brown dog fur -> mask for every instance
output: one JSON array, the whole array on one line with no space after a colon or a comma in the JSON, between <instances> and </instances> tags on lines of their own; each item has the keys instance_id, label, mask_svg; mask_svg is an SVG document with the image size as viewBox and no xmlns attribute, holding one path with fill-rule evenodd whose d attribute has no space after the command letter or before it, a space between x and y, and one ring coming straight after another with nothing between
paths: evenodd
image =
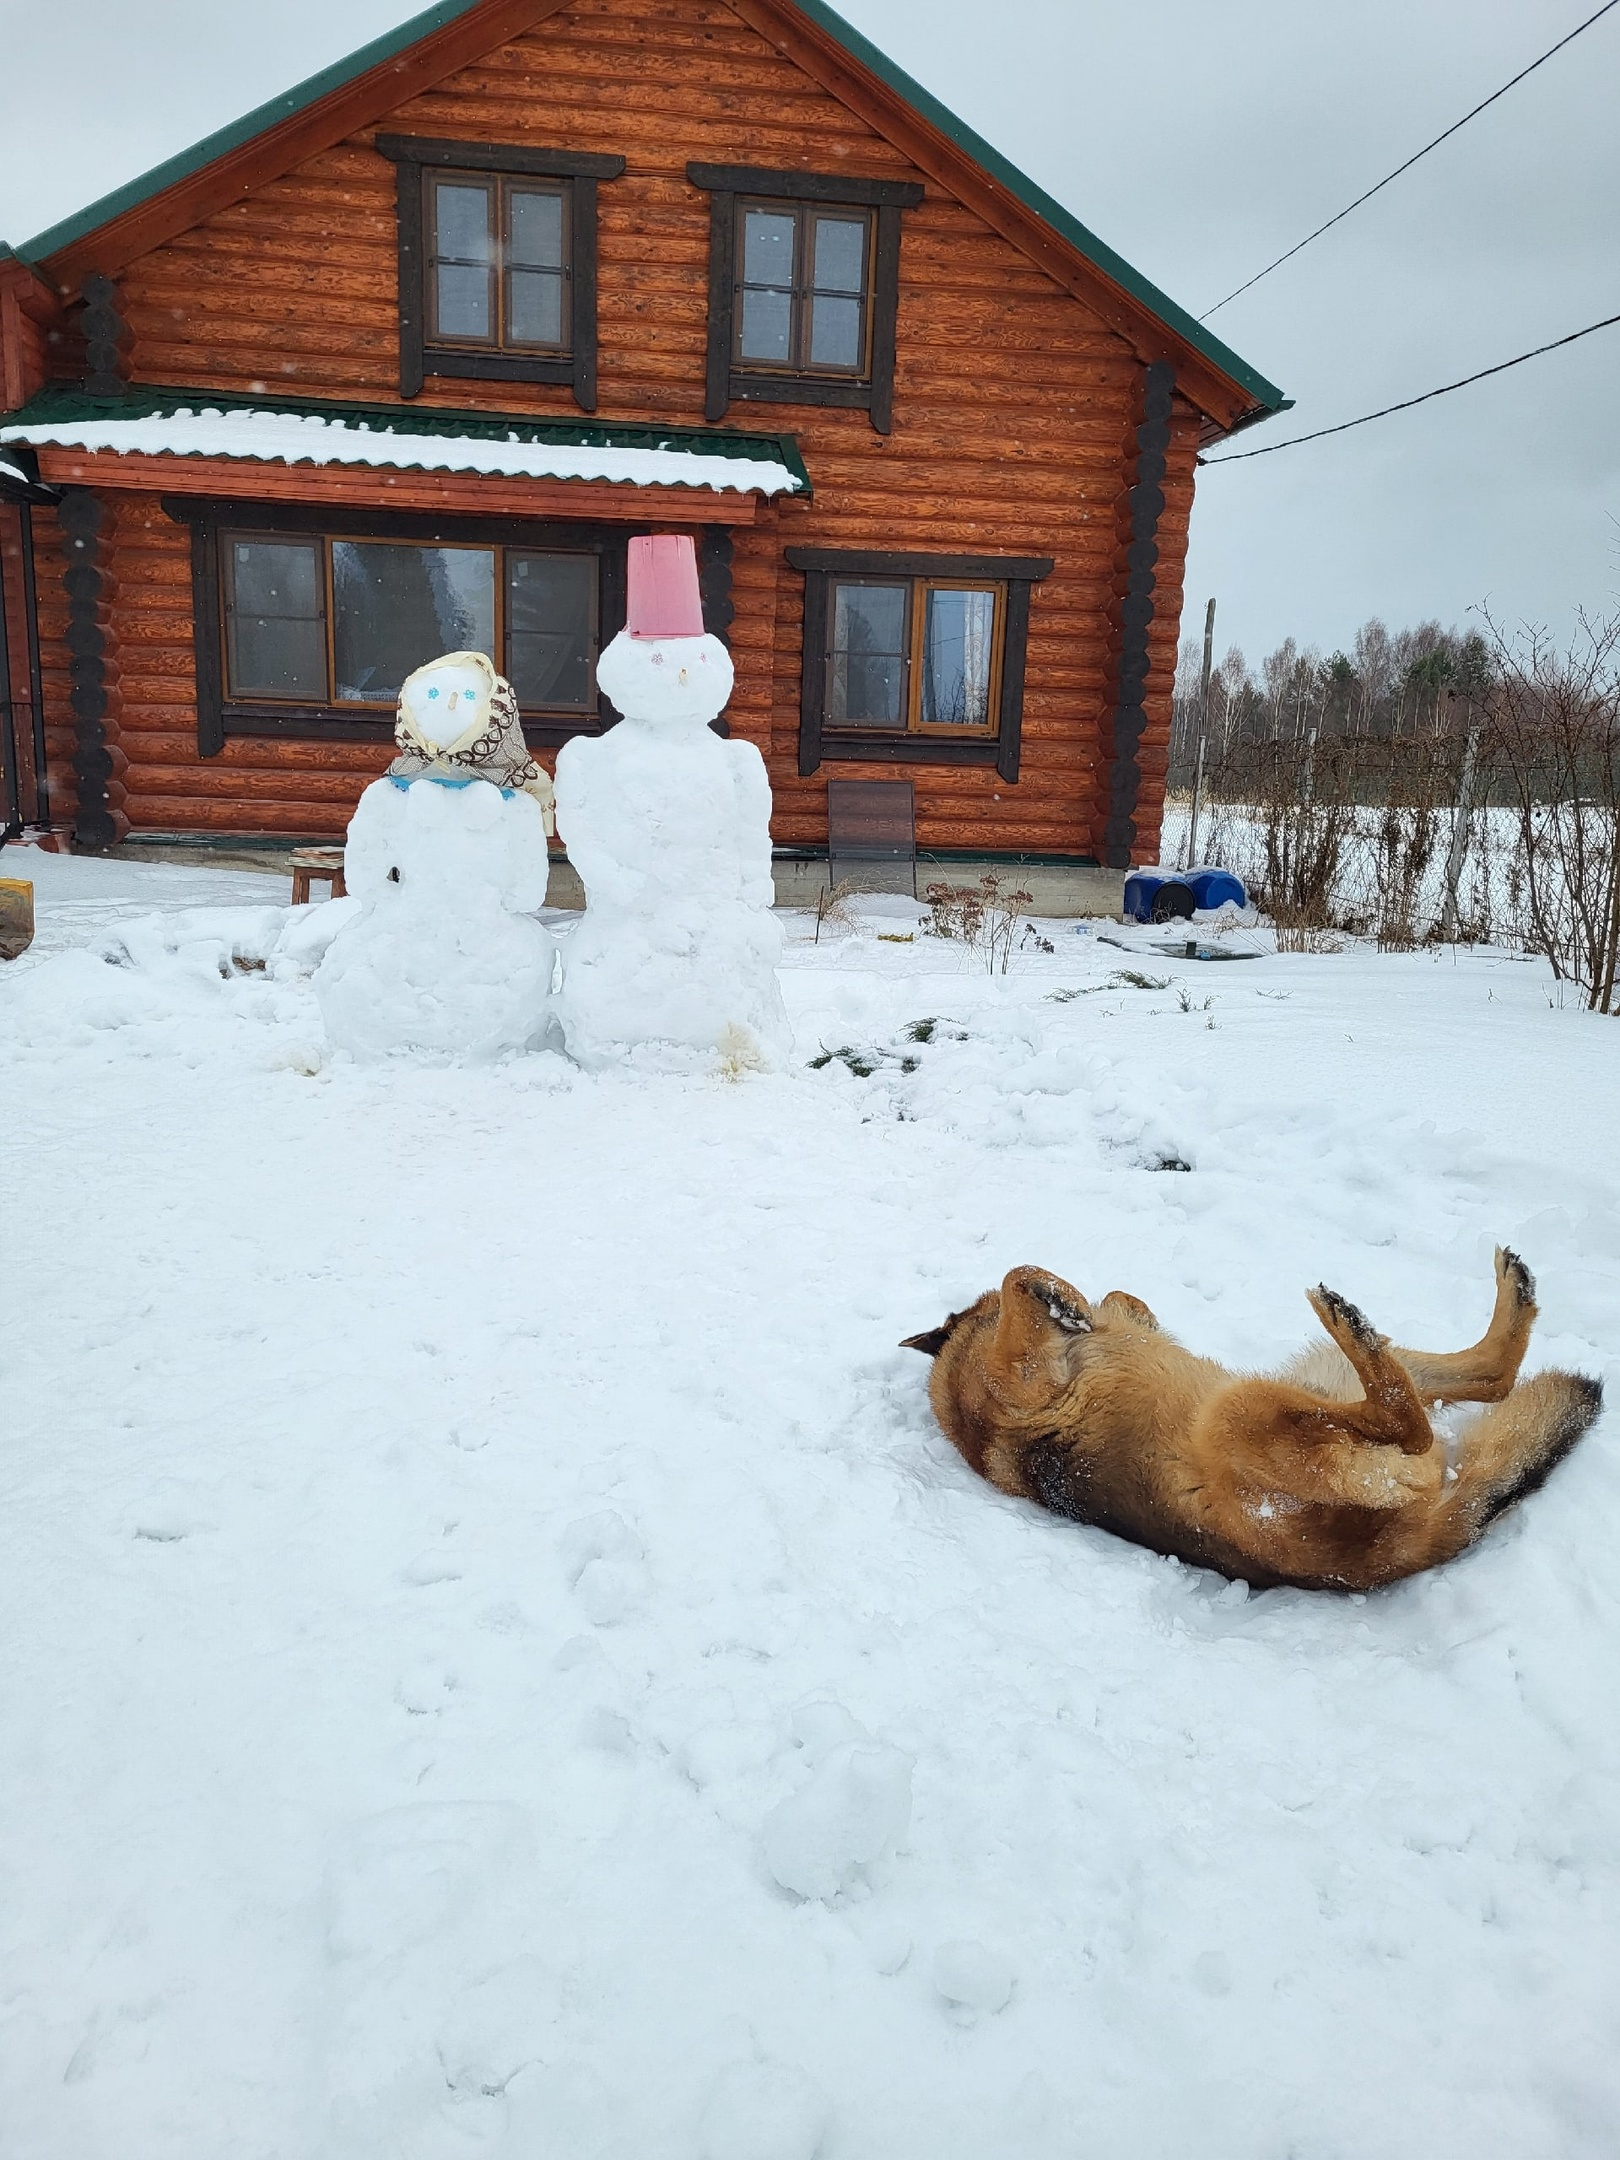
<instances>
[{"instance_id":1,"label":"brown dog fur","mask_svg":"<svg viewBox=\"0 0 1620 2160\"><path fill-rule=\"evenodd\" d=\"M1248 1584L1367 1591L1444 1562L1468 1546L1497 1514L1538 1485L1599 1414L1601 1385L1579 1375L1547 1371L1516 1385L1536 1314L1533 1279L1515 1253L1498 1249L1492 1323L1474 1347L1448 1355L1393 1347L1344 1298L1319 1286L1309 1298L1332 1342L1306 1350L1276 1377L1239 1376L1180 1347L1139 1299L1114 1291L1095 1305L1048 1271L1020 1266L971 1307L905 1344L935 1357L929 1392L939 1423L970 1465L1003 1491ZM1457 1402L1493 1404L1465 1433L1454 1469L1436 1442L1426 1406Z\"/></svg>"}]
</instances>

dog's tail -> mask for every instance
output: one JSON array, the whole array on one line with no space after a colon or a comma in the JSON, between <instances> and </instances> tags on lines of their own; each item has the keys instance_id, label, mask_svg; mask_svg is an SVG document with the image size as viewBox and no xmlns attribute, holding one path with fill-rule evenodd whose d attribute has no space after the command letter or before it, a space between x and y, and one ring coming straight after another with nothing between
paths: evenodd
<instances>
[{"instance_id":1,"label":"dog's tail","mask_svg":"<svg viewBox=\"0 0 1620 2160\"><path fill-rule=\"evenodd\" d=\"M1445 1511L1457 1535L1458 1550L1506 1510L1540 1487L1598 1417L1604 1403L1601 1383L1584 1375L1547 1370L1517 1385L1504 1400L1487 1410L1466 1432Z\"/></svg>"}]
</instances>

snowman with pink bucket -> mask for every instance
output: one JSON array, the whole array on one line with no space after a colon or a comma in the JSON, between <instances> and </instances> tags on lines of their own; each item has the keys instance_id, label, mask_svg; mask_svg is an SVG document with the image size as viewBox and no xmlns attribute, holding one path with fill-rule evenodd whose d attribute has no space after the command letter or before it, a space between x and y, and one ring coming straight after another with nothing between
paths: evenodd
<instances>
[{"instance_id":1,"label":"snowman with pink bucket","mask_svg":"<svg viewBox=\"0 0 1620 2160\"><path fill-rule=\"evenodd\" d=\"M599 657L597 681L624 719L600 738L575 738L558 754L556 784L559 829L588 894L585 915L568 939L555 1011L571 1058L590 1069L626 1061L658 1069L768 1068L785 1055L790 1031L776 976L782 938L773 914L769 784L762 755L753 744L719 737L711 727L732 693L734 667L723 643L704 631L693 542L685 535L636 538L629 542L627 624Z\"/></svg>"},{"instance_id":2,"label":"snowman with pink bucket","mask_svg":"<svg viewBox=\"0 0 1620 2160\"><path fill-rule=\"evenodd\" d=\"M346 863L359 910L333 940L314 982L331 1041L364 1057L417 1049L476 1059L539 1046L559 1030L571 1058L591 1070L626 1062L648 1069L740 1071L779 1063L790 1033L775 974L781 935L772 914L769 780L759 751L711 730L733 687L732 661L720 641L704 632L693 542L682 534L629 540L627 623L598 660L598 683L624 718L603 736L570 741L557 759L556 821L588 895L584 916L564 938L560 970L555 942L536 918L545 890L551 788L526 755L511 690L484 655L450 654L418 670L402 688L395 765L364 794L350 827Z\"/></svg>"}]
</instances>

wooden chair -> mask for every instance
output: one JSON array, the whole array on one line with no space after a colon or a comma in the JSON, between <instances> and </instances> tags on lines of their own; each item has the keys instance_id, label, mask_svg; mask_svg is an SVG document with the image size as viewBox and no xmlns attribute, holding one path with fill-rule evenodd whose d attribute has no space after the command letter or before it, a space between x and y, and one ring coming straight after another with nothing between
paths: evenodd
<instances>
[{"instance_id":1,"label":"wooden chair","mask_svg":"<svg viewBox=\"0 0 1620 2160\"><path fill-rule=\"evenodd\" d=\"M311 878L327 881L330 887L330 897L336 899L346 896L344 869L344 850L340 848L311 847L295 850L291 857L292 881L292 904L296 906L309 903Z\"/></svg>"},{"instance_id":2,"label":"wooden chair","mask_svg":"<svg viewBox=\"0 0 1620 2160\"><path fill-rule=\"evenodd\" d=\"M827 782L829 881L835 887L843 881L863 890L902 891L916 898L916 852L913 784L909 781L832 781Z\"/></svg>"}]
</instances>

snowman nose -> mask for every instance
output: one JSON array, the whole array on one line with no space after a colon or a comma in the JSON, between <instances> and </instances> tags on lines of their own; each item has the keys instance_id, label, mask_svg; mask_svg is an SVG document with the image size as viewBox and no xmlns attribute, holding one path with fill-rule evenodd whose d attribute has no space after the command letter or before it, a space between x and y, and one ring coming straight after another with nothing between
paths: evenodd
<instances>
[{"instance_id":1,"label":"snowman nose","mask_svg":"<svg viewBox=\"0 0 1620 2160\"><path fill-rule=\"evenodd\" d=\"M679 682L684 685L687 681L688 677L688 670L683 666L679 671Z\"/></svg>"}]
</instances>

